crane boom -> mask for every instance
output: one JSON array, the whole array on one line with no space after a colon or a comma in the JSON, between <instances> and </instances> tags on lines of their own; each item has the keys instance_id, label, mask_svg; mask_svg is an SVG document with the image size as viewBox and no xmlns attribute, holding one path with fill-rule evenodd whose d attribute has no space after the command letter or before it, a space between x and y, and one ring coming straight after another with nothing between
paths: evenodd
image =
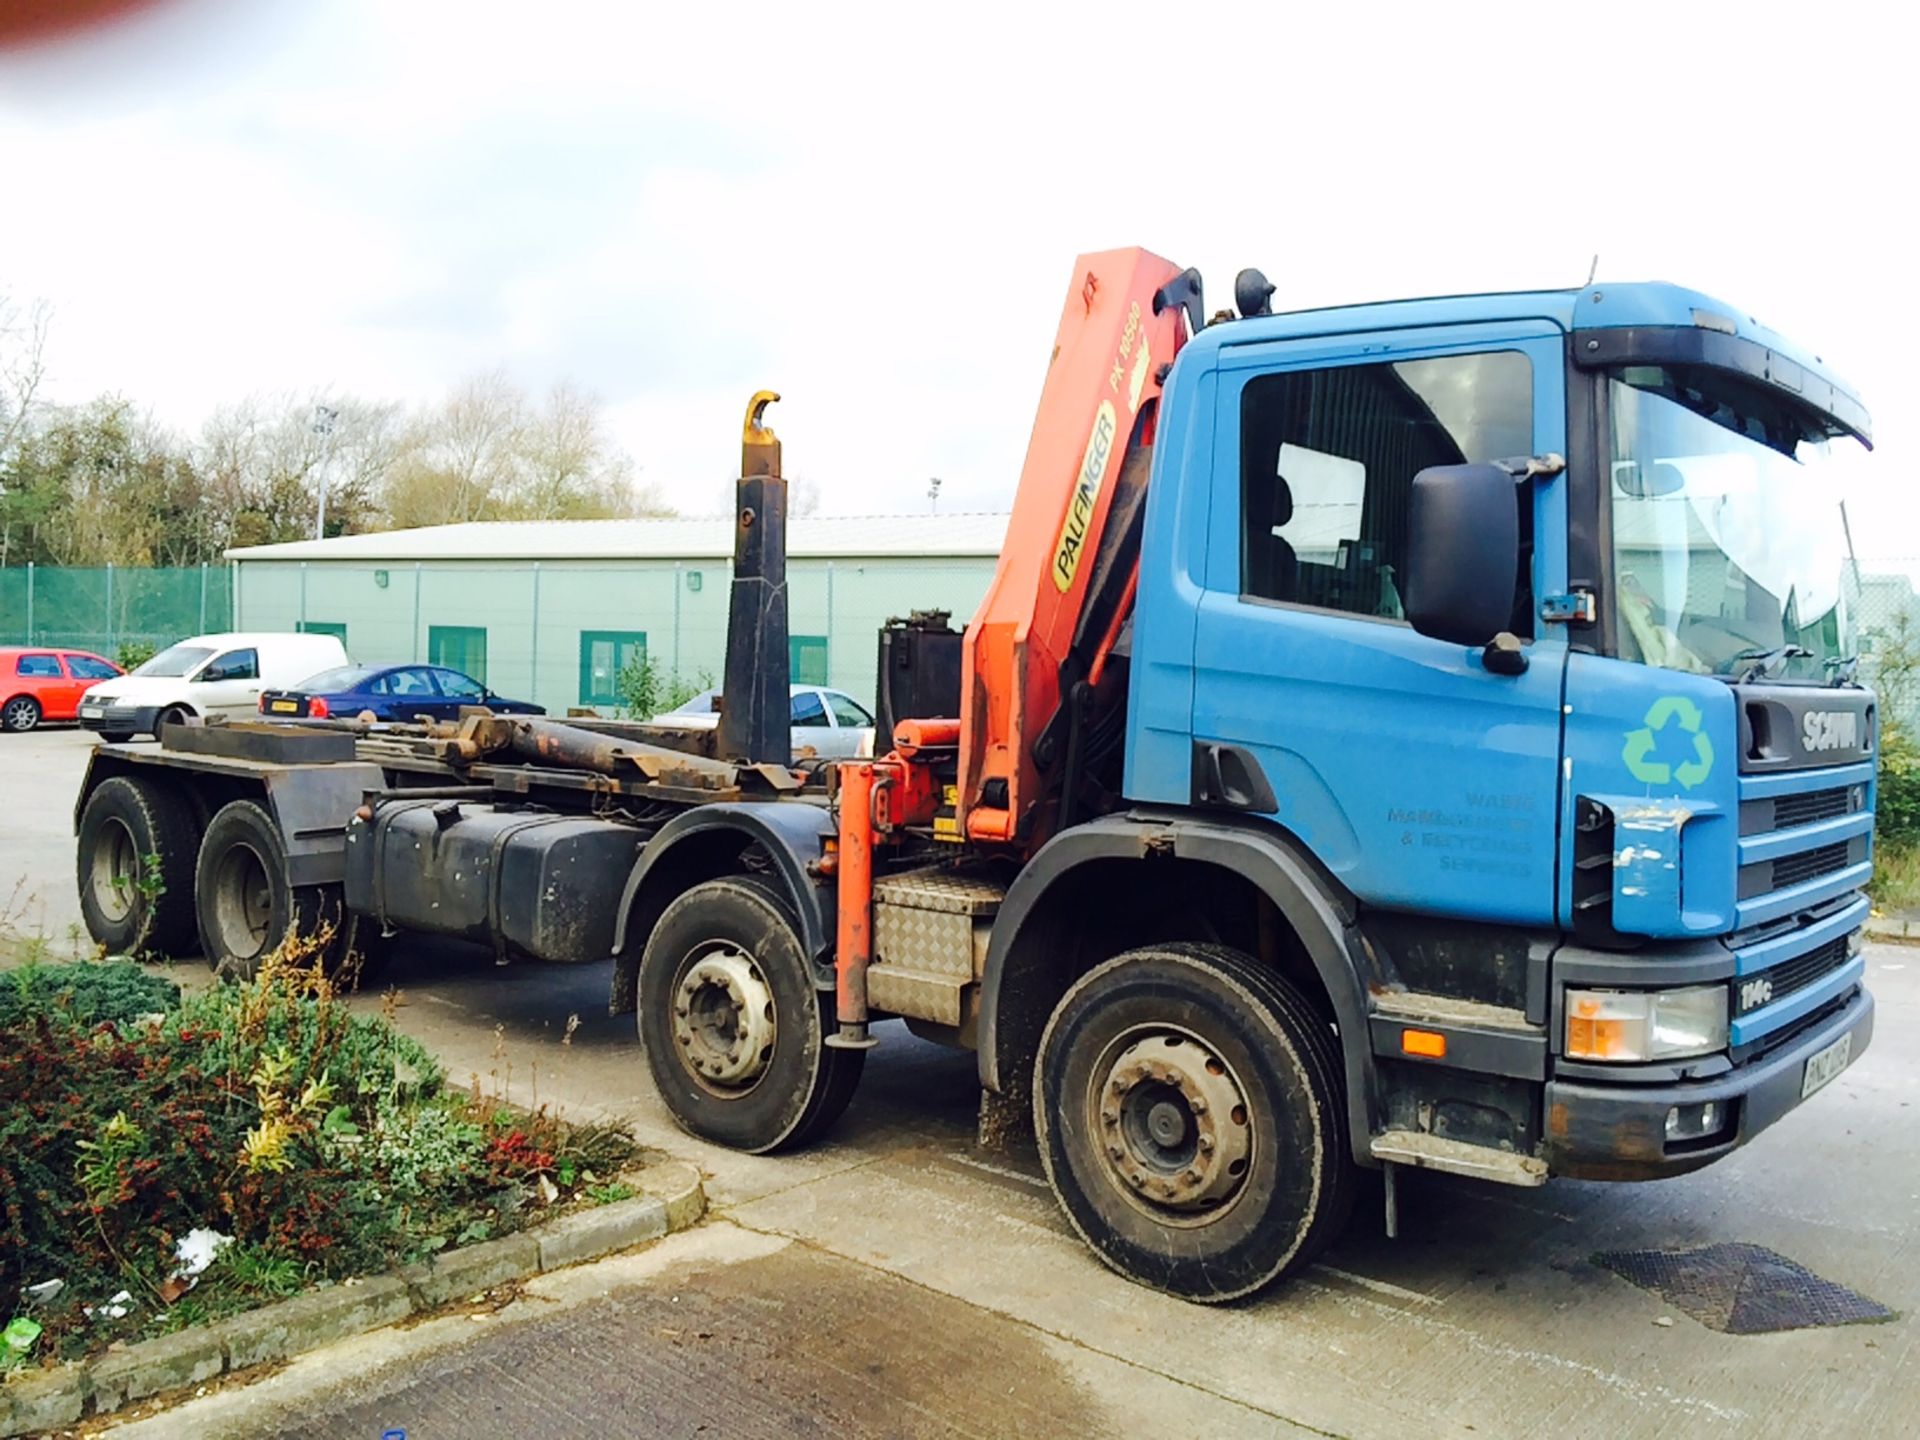
<instances>
[{"instance_id":1,"label":"crane boom","mask_svg":"<svg viewBox=\"0 0 1920 1440\"><path fill-rule=\"evenodd\" d=\"M1099 647L1103 656L1129 604L1138 551L1137 528L1125 523L1108 534L1118 503L1130 521L1137 519L1145 472L1127 461L1151 442L1152 420L1166 366L1200 321L1198 275L1137 247L1079 256L1065 302L1003 549L993 580L966 633L963 650L958 805L962 832L977 843L1012 843L1031 851L1051 832L1056 800L1048 785L1069 746L1061 739L1062 720Z\"/></svg>"}]
</instances>

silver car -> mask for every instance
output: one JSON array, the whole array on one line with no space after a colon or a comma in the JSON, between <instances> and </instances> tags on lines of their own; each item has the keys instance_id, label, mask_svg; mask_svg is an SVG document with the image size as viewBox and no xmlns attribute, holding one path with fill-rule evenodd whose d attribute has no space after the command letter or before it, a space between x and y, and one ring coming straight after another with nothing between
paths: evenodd
<instances>
[{"instance_id":1,"label":"silver car","mask_svg":"<svg viewBox=\"0 0 1920 1440\"><path fill-rule=\"evenodd\" d=\"M842 691L828 687L798 684L790 686L791 744L796 759L810 752L825 759L852 758L873 753L875 719L861 704ZM701 693L677 708L654 717L659 722L683 726L704 727L718 725L718 714L714 706L722 691L718 687Z\"/></svg>"}]
</instances>

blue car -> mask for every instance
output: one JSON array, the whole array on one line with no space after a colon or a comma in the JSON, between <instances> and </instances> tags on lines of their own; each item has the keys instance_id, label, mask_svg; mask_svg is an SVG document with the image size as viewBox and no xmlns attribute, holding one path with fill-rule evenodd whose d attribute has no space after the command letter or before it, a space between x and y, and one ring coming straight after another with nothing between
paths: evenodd
<instances>
[{"instance_id":1,"label":"blue car","mask_svg":"<svg viewBox=\"0 0 1920 1440\"><path fill-rule=\"evenodd\" d=\"M272 718L353 718L369 712L381 721L410 722L423 717L435 720L455 720L461 707L484 707L497 714L545 715L543 706L498 697L475 679L451 668L418 664L381 666L350 665L324 671L288 689L263 691L259 700L259 713Z\"/></svg>"}]
</instances>

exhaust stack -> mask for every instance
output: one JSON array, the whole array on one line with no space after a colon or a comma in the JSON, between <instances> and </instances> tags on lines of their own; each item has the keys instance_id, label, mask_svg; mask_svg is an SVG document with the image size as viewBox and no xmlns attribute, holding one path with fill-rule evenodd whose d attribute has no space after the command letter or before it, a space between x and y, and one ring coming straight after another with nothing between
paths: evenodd
<instances>
[{"instance_id":1,"label":"exhaust stack","mask_svg":"<svg viewBox=\"0 0 1920 1440\"><path fill-rule=\"evenodd\" d=\"M787 485L781 474L781 445L773 430L763 422L764 409L781 398L775 392L761 390L749 402L743 429L741 471L736 487L735 540L721 712L718 728L718 758L753 763L791 764L789 637L786 579Z\"/></svg>"}]
</instances>

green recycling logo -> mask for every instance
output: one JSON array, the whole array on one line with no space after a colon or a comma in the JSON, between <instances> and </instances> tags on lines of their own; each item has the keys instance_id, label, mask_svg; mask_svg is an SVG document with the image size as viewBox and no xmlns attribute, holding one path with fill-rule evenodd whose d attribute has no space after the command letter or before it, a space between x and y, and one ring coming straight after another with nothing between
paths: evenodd
<instances>
[{"instance_id":1,"label":"green recycling logo","mask_svg":"<svg viewBox=\"0 0 1920 1440\"><path fill-rule=\"evenodd\" d=\"M1698 706L1688 697L1669 695L1656 700L1645 715L1643 727L1627 734L1621 758L1635 779L1650 785L1659 785L1675 782L1689 790L1705 782L1711 771L1715 754L1709 736L1701 731L1702 714ZM1692 736L1693 759L1674 765L1653 758L1657 745L1656 735L1667 728L1670 722L1677 722L1680 729Z\"/></svg>"}]
</instances>

